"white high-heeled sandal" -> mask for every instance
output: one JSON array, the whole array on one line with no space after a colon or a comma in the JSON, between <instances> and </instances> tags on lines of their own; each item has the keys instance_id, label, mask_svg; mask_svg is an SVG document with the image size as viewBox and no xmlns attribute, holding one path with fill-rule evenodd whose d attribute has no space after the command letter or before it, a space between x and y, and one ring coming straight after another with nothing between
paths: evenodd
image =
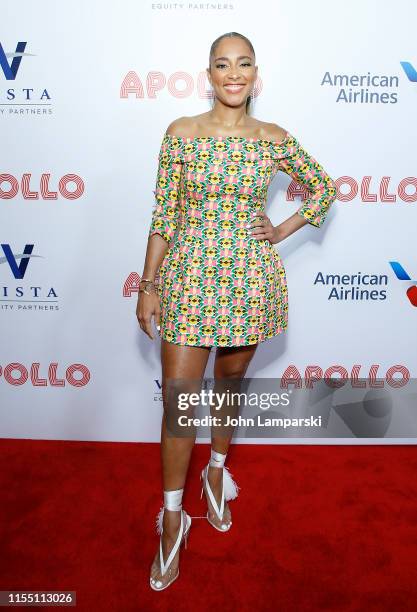
<instances>
[{"instance_id":1,"label":"white high-heeled sandal","mask_svg":"<svg viewBox=\"0 0 417 612\"><path fill-rule=\"evenodd\" d=\"M166 573L170 574L173 570L170 566L183 540L186 549L187 547L187 542L192 520L185 510L182 510L182 504L181 504L183 489L173 491L164 491L164 505L160 510L157 516L156 523L156 528L157 532L160 536L159 557L161 576L165 576ZM181 511L181 518L180 527L175 544L170 552L166 561L163 560L162 538L163 528L163 517L165 508L166 510ZM176 576L170 577L169 582L165 584L160 580L156 580L150 576L150 585L153 590L162 591L172 584L179 576L179 567Z\"/></svg>"},{"instance_id":2,"label":"white high-heeled sandal","mask_svg":"<svg viewBox=\"0 0 417 612\"><path fill-rule=\"evenodd\" d=\"M233 479L228 469L224 464L226 456L222 454L212 450L210 461L201 472L200 477L202 481L202 486L200 498L201 500L205 487L210 501L219 520L223 521L225 502L235 499L238 495L238 491L240 488ZM208 479L208 471L210 466L222 468L222 493L220 507L218 505L210 486ZM223 523L221 528L217 527L210 519L210 513L208 509L206 517L209 523L218 531L225 532L231 528L232 522L231 520L229 524Z\"/></svg>"}]
</instances>

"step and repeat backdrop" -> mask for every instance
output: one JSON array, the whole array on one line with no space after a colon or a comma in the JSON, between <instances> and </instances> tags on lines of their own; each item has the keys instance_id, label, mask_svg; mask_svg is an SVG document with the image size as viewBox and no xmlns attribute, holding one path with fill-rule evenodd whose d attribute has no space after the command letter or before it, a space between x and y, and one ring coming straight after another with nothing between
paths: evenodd
<instances>
[{"instance_id":1,"label":"step and repeat backdrop","mask_svg":"<svg viewBox=\"0 0 417 612\"><path fill-rule=\"evenodd\" d=\"M288 274L289 324L287 332L261 343L245 376L271 381L292 378L314 394L309 406L325 406L328 426L275 432L268 428L257 435L241 433L236 443L414 443L417 433L413 410L413 384L417 368L416 152L417 54L414 28L417 6L403 0L392 3L356 0L339 6L329 0L282 2L172 3L96 0L22 2L3 1L0 40L0 328L1 437L74 440L159 441L162 409L160 343L155 327L153 341L139 329L135 311L154 199L157 158L163 134L171 120L211 110L212 98L206 72L211 42L225 32L236 31L248 36L255 48L258 72L252 116L286 127L337 183L337 198L322 228L306 226L274 247L279 251ZM276 225L298 210L303 195L288 175L278 172L269 188L267 213ZM320 379L356 382L363 396L338 400L334 391L319 390ZM212 349L205 376L212 377L215 353ZM404 399L399 404L393 394L401 387Z\"/></svg>"}]
</instances>

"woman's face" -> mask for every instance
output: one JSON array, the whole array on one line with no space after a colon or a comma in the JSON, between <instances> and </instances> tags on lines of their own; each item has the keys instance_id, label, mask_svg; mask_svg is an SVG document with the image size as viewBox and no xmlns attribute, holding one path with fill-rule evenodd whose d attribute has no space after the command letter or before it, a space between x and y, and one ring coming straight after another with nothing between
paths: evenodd
<instances>
[{"instance_id":1,"label":"woman's face","mask_svg":"<svg viewBox=\"0 0 417 612\"><path fill-rule=\"evenodd\" d=\"M247 97L252 93L257 76L257 68L253 54L245 41L238 37L225 37L218 44L211 62L210 69L212 70L207 69L207 76L217 99L227 106L240 106L246 104Z\"/></svg>"}]
</instances>

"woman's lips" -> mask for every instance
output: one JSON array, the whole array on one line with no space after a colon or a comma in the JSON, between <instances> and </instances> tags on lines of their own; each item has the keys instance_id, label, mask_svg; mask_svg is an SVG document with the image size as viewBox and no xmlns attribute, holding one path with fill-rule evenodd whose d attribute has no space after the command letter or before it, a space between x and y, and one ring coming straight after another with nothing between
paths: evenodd
<instances>
[{"instance_id":1,"label":"woman's lips","mask_svg":"<svg viewBox=\"0 0 417 612\"><path fill-rule=\"evenodd\" d=\"M245 85L225 85L224 87L226 90L227 91L231 93L238 93L244 89Z\"/></svg>"}]
</instances>

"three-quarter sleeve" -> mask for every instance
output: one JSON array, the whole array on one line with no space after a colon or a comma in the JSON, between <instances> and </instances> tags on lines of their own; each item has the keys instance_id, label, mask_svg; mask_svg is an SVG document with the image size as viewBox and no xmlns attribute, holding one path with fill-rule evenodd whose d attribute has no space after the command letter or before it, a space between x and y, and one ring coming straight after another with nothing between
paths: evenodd
<instances>
[{"instance_id":1,"label":"three-quarter sleeve","mask_svg":"<svg viewBox=\"0 0 417 612\"><path fill-rule=\"evenodd\" d=\"M154 192L155 200L149 232L149 237L155 234L159 234L169 243L175 233L178 222L181 178L183 165L181 158L181 140L173 136L165 133L162 142L158 158L158 165L155 189Z\"/></svg>"},{"instance_id":2,"label":"three-quarter sleeve","mask_svg":"<svg viewBox=\"0 0 417 612\"><path fill-rule=\"evenodd\" d=\"M298 214L303 217L313 226L319 227L323 224L331 206L336 198L336 185L332 179L323 168L321 164L302 147L296 137L287 132L287 136L282 143L276 144L274 148L278 162L277 170L280 170L287 174L296 182L303 186L308 190L309 194L297 211Z\"/></svg>"}]
</instances>

